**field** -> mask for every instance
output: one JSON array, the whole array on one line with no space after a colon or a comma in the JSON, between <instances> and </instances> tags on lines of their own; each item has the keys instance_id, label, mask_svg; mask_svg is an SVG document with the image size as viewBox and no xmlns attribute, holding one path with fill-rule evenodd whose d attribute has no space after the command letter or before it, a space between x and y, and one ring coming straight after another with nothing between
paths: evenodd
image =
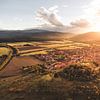
<instances>
[{"instance_id":1,"label":"field","mask_svg":"<svg viewBox=\"0 0 100 100\"><path fill-rule=\"evenodd\" d=\"M5 55L7 55L9 53L9 49L5 47L0 47L0 56Z\"/></svg>"},{"instance_id":2,"label":"field","mask_svg":"<svg viewBox=\"0 0 100 100\"><path fill-rule=\"evenodd\" d=\"M53 41L33 42L22 42L8 43L7 45L16 51L11 59L4 69L0 71L0 98L2 98L2 100L31 100L99 100L100 96L100 61L100 45L96 43L82 43L65 40L61 41Z\"/></svg>"},{"instance_id":3,"label":"field","mask_svg":"<svg viewBox=\"0 0 100 100\"><path fill-rule=\"evenodd\" d=\"M89 44L83 43L75 43L71 41L47 41L45 42L35 42L27 43L29 42L25 43L20 44L22 43L12 43L8 44L10 45L17 49L18 50L18 54L27 54L27 55L31 53L32 55L32 51L34 54L34 52L39 53L37 52L44 53L44 51L48 51L52 49L70 49L79 48L87 46L88 48Z\"/></svg>"}]
</instances>

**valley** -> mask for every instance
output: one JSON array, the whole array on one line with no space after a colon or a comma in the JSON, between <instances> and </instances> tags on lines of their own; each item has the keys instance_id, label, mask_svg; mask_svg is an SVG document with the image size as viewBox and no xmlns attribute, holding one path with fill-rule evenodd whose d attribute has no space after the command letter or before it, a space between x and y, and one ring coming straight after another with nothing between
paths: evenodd
<instances>
[{"instance_id":1,"label":"valley","mask_svg":"<svg viewBox=\"0 0 100 100\"><path fill-rule=\"evenodd\" d=\"M8 49L8 52L11 48L12 51L12 58L11 58L0 72L0 98L2 98L2 100L7 100L8 97L11 100L26 100L29 98L33 100L34 97L37 100L52 100L63 100L73 100L73 99L77 100L77 96L78 94L78 98L82 98L79 100L88 100L88 98L94 99L97 98L97 100L99 100L100 92L100 87L99 83L100 77L100 46L96 43L92 43L77 42L66 40L62 40L58 41L56 40L54 41L41 41L21 42L17 42L2 44L0 45L4 45L4 48L10 47L10 49ZM9 52L8 55L5 51L6 56L8 57L4 59L7 59L9 56ZM0 55L5 55L1 51ZM1 63L0 67L3 66ZM5 62L6 60L4 60L4 64Z\"/></svg>"}]
</instances>

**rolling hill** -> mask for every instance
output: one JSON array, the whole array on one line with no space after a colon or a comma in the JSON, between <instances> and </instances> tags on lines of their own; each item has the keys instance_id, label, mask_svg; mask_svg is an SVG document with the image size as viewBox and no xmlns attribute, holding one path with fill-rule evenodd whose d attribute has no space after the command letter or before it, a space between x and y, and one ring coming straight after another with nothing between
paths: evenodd
<instances>
[{"instance_id":1,"label":"rolling hill","mask_svg":"<svg viewBox=\"0 0 100 100\"><path fill-rule=\"evenodd\" d=\"M71 33L64 33L51 31L45 30L35 29L31 29L29 30L18 30L14 31L10 30L4 30L0 31L0 42L13 42L28 41L35 41L38 40L36 41L47 40L52 40L59 39L68 38L74 35Z\"/></svg>"},{"instance_id":2,"label":"rolling hill","mask_svg":"<svg viewBox=\"0 0 100 100\"><path fill-rule=\"evenodd\" d=\"M75 36L69 39L74 41L78 41L81 42L79 41L84 42L91 42L100 41L100 32L87 32L89 33L80 34Z\"/></svg>"}]
</instances>

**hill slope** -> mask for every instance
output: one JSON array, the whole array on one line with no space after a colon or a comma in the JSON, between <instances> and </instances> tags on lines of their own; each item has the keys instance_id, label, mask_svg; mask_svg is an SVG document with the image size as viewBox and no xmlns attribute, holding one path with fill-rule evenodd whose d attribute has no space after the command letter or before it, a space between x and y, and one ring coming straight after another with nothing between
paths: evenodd
<instances>
[{"instance_id":1,"label":"hill slope","mask_svg":"<svg viewBox=\"0 0 100 100\"><path fill-rule=\"evenodd\" d=\"M100 32L87 32L89 33L85 33L83 34L77 35L71 38L71 40L76 41L89 42L96 41L100 41Z\"/></svg>"}]
</instances>

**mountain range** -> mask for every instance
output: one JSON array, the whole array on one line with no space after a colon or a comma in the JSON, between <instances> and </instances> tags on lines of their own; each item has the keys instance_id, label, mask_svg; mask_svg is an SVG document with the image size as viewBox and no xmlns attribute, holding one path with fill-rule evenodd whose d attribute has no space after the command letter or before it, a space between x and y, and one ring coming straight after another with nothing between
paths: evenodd
<instances>
[{"instance_id":1,"label":"mountain range","mask_svg":"<svg viewBox=\"0 0 100 100\"><path fill-rule=\"evenodd\" d=\"M36 41L51 40L57 40L68 39L74 41L81 42L100 41L100 32L91 32L80 34L76 34L65 32L58 32L46 30L36 29L29 29L27 30L1 30L0 33L0 42L19 42L23 41L21 42L30 41Z\"/></svg>"},{"instance_id":2,"label":"mountain range","mask_svg":"<svg viewBox=\"0 0 100 100\"><path fill-rule=\"evenodd\" d=\"M65 33L52 31L46 30L35 29L31 29L29 30L19 30L13 31L15 30L11 31L13 30L4 30L0 31L0 42L13 42L28 41L33 41L36 40L34 41L38 40L36 41L47 40L57 40L65 38L68 38L74 35L71 33Z\"/></svg>"}]
</instances>

